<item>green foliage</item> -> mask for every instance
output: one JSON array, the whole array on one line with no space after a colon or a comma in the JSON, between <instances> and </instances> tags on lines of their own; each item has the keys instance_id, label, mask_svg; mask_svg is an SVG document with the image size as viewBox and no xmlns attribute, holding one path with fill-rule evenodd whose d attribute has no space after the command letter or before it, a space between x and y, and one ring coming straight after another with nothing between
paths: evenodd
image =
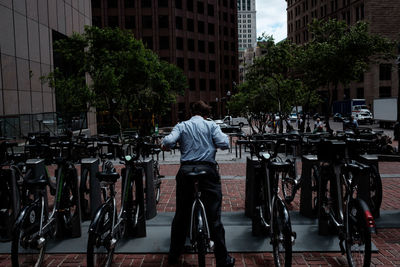
<instances>
[{"instance_id":1,"label":"green foliage","mask_svg":"<svg viewBox=\"0 0 400 267\"><path fill-rule=\"evenodd\" d=\"M114 120L122 132L122 121L124 117L139 123L139 127L144 131L148 131L153 116L158 117L164 115L176 98L178 94L182 94L187 85L186 79L180 69L166 62L160 61L157 55L150 50L145 48L142 42L134 38L131 32L118 29L90 27L85 27L85 32L81 34L74 34L69 38L58 42L56 50L71 67L74 72L61 76L62 71L57 70L47 77L49 84L57 89L57 95L68 108L75 104L95 107L104 114L109 114L110 120ZM90 87L83 82L86 73L90 78ZM80 94L87 96L79 98Z\"/></svg>"}]
</instances>

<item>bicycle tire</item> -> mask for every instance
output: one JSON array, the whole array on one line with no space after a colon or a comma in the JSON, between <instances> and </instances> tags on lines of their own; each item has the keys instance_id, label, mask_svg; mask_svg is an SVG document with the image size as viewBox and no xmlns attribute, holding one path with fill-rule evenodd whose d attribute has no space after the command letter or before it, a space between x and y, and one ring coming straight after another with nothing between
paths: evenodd
<instances>
[{"instance_id":1,"label":"bicycle tire","mask_svg":"<svg viewBox=\"0 0 400 267\"><path fill-rule=\"evenodd\" d=\"M80 181L80 192L79 190L80 196L80 200L81 214L82 220L90 220L91 218L90 188L90 180L89 173L88 169L84 168L82 171Z\"/></svg>"},{"instance_id":2,"label":"bicycle tire","mask_svg":"<svg viewBox=\"0 0 400 267\"><path fill-rule=\"evenodd\" d=\"M46 246L46 240L40 248L34 248L27 244L24 248L21 243L25 242L28 243L28 240L34 240L30 242L34 242L38 239L29 239L32 237L37 236L40 228L40 215L41 205L36 206L28 207L24 210L27 212L27 216L13 229L12 237L11 250L11 258L12 266L15 267L23 266L32 267L30 266L38 267L42 265L45 256ZM44 225L47 221L47 212L45 212ZM36 205L35 203L32 205ZM27 231L26 233L24 229Z\"/></svg>"},{"instance_id":3,"label":"bicycle tire","mask_svg":"<svg viewBox=\"0 0 400 267\"><path fill-rule=\"evenodd\" d=\"M272 231L272 238L273 254L275 266L281 267L282 266L286 267L290 267L292 263L292 231L290 219L288 211L283 201L279 199L275 199L273 206Z\"/></svg>"},{"instance_id":4,"label":"bicycle tire","mask_svg":"<svg viewBox=\"0 0 400 267\"><path fill-rule=\"evenodd\" d=\"M347 260L350 267L363 266L365 267L370 266L371 260L371 234L368 228L364 215L365 211L360 204L358 199L353 199L348 202L346 206L345 217L345 229L346 233L345 246Z\"/></svg>"},{"instance_id":5,"label":"bicycle tire","mask_svg":"<svg viewBox=\"0 0 400 267\"><path fill-rule=\"evenodd\" d=\"M283 172L281 173L286 175L281 177L281 186L284 199L287 204L290 204L294 199L297 190L296 185L296 180L294 166L293 167L292 165L287 173Z\"/></svg>"},{"instance_id":6,"label":"bicycle tire","mask_svg":"<svg viewBox=\"0 0 400 267\"><path fill-rule=\"evenodd\" d=\"M371 212L374 218L378 218L379 216L379 211L381 206L382 200L382 182L381 177L376 167L377 166L371 166L370 179L370 197L371 201L370 202L370 206Z\"/></svg>"},{"instance_id":7,"label":"bicycle tire","mask_svg":"<svg viewBox=\"0 0 400 267\"><path fill-rule=\"evenodd\" d=\"M312 216L316 218L318 215L318 209L319 191L320 176L318 167L319 166L313 165L311 169L311 210Z\"/></svg>"},{"instance_id":8,"label":"bicycle tire","mask_svg":"<svg viewBox=\"0 0 400 267\"><path fill-rule=\"evenodd\" d=\"M200 208L197 208L196 215L196 220L195 224L196 228L195 227L196 235L196 243L198 258L198 263L199 267L205 267L205 258L207 251L207 242L206 235L207 235L204 218L202 215L202 212Z\"/></svg>"},{"instance_id":9,"label":"bicycle tire","mask_svg":"<svg viewBox=\"0 0 400 267\"><path fill-rule=\"evenodd\" d=\"M58 230L59 228L58 234L59 236L78 237L80 236L80 231L78 234L74 233L74 224L78 220L80 220L79 216L80 214L79 206L79 202L77 184L74 178L73 174L70 169L66 174L63 181L61 196L61 200L59 203L59 211L57 212Z\"/></svg>"},{"instance_id":10,"label":"bicycle tire","mask_svg":"<svg viewBox=\"0 0 400 267\"><path fill-rule=\"evenodd\" d=\"M94 231L89 231L87 247L87 267L107 266L111 266L113 259L114 252L114 248L107 247L107 243L111 241L111 229L112 227L113 213L110 207L98 217L98 228ZM103 245L106 244L106 246Z\"/></svg>"}]
</instances>

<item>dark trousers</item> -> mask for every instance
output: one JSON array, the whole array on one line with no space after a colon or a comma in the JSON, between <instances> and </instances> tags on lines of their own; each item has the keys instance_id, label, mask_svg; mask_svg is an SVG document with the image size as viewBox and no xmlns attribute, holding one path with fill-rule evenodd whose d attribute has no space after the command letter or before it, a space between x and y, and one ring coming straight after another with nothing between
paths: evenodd
<instances>
[{"instance_id":1,"label":"dark trousers","mask_svg":"<svg viewBox=\"0 0 400 267\"><path fill-rule=\"evenodd\" d=\"M183 252L186 237L190 227L190 220L191 210L194 198L194 187L192 179L188 178L184 175L190 172L196 167L199 171L203 170L210 174L206 179L201 179L199 182L199 189L201 192L201 199L205 207L210 233L211 239L214 243L214 252L217 263L226 261L228 255L225 243L225 231L221 221L221 210L222 196L220 176L216 168L208 165L182 165L176 177L176 212L172 223L171 232L170 254L177 257Z\"/></svg>"}]
</instances>

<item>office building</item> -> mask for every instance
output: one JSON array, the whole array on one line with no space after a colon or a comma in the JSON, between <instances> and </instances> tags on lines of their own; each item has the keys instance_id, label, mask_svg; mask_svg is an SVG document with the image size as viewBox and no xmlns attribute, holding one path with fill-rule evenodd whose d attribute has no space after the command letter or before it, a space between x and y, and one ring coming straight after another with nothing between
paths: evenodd
<instances>
[{"instance_id":1,"label":"office building","mask_svg":"<svg viewBox=\"0 0 400 267\"><path fill-rule=\"evenodd\" d=\"M53 44L55 40L68 36L75 32L83 33L84 25L91 25L91 5L90 0L44 0L26 1L0 0L0 7L0 136L20 136L25 135L29 132L43 130L57 131L56 98L54 90L41 81L40 77L46 75L54 69L54 59ZM88 117L88 126L95 134L95 116L92 112Z\"/></svg>"},{"instance_id":2,"label":"office building","mask_svg":"<svg viewBox=\"0 0 400 267\"><path fill-rule=\"evenodd\" d=\"M189 117L189 109L191 103L200 99L204 100L213 107L213 117L223 116L226 112L226 102L234 88L234 82L238 82L237 11L236 0L107 0L92 0L93 25L104 27L119 27L131 30L136 38L142 40L147 46L158 54L160 58L178 66L182 69L188 80L189 88L186 89L184 96L179 97L170 114L164 118L162 125L172 125Z\"/></svg>"},{"instance_id":3,"label":"office building","mask_svg":"<svg viewBox=\"0 0 400 267\"><path fill-rule=\"evenodd\" d=\"M400 1L396 0L291 0L287 0L287 19L288 39L297 44L302 44L308 42L311 37L307 29L307 25L314 19L326 19L330 18L344 21L349 25L353 25L359 21L364 21L368 23L370 32L394 40L399 40L400 28ZM370 70L364 73L363 77L358 81L351 82L348 86L339 88L337 92L334 91L333 100L338 100L358 98L365 98L368 105L372 108L373 98L393 97L398 95L399 87L398 63L394 60L388 62L384 62L370 66ZM400 50L396 52L400 55Z\"/></svg>"}]
</instances>

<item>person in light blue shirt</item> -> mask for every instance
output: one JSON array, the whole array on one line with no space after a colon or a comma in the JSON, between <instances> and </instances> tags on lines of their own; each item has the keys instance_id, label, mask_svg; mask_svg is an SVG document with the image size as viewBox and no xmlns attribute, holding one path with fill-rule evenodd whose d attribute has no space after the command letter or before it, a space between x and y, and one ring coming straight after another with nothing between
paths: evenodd
<instances>
[{"instance_id":1,"label":"person in light blue shirt","mask_svg":"<svg viewBox=\"0 0 400 267\"><path fill-rule=\"evenodd\" d=\"M199 171L207 171L208 177L199 181L199 189L201 192L201 199L205 207L211 238L214 243L214 251L217 267L227 267L234 266L236 260L228 255L225 242L225 231L221 221L221 214L222 194L220 177L215 157L217 148L224 149L229 149L229 140L227 135L223 133L220 128L215 122L206 120L212 108L201 100L193 103L191 110L193 116L188 120L180 123L175 126L170 134L163 139L162 144L162 149L167 150L173 148L178 142L181 155L181 166L176 176L176 210L171 229L171 240L168 261L169 264L177 264L180 256L183 252L187 232L190 225L190 219L191 209L194 197L194 188L193 181L187 178L187 174L195 168Z\"/></svg>"}]
</instances>

